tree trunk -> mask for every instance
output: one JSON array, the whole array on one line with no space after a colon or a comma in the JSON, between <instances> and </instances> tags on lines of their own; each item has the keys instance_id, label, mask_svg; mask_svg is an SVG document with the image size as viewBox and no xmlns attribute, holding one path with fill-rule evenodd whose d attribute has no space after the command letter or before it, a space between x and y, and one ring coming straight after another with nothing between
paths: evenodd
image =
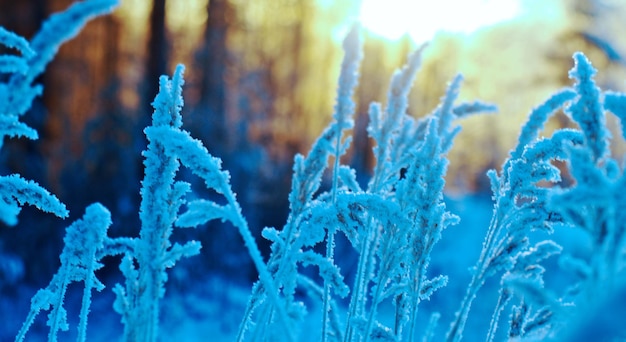
<instances>
[{"instance_id":1,"label":"tree trunk","mask_svg":"<svg viewBox=\"0 0 626 342\"><path fill-rule=\"evenodd\" d=\"M210 0L207 7L208 19L204 35L205 43L199 55L200 63L204 68L200 82L201 98L197 112L198 120L205 123L201 127L207 127L207 130L199 132L207 143L207 147L214 153L220 155L229 144L227 131L226 118L226 74L229 63L228 56L227 37L229 24L228 20L233 12L228 0Z\"/></svg>"},{"instance_id":2,"label":"tree trunk","mask_svg":"<svg viewBox=\"0 0 626 342\"><path fill-rule=\"evenodd\" d=\"M144 127L149 124L149 119L152 112L151 104L159 89L159 76L167 74L168 60L168 48L166 35L165 8L166 0L153 0L149 21L149 32L146 63L147 67L145 74L145 83L143 99L140 106L143 108L141 123L145 123Z\"/></svg>"}]
</instances>

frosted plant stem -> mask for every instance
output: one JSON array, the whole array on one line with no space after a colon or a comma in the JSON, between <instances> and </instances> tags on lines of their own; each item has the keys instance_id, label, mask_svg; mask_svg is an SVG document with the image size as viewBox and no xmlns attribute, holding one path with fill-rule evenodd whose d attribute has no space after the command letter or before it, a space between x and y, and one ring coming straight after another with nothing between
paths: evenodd
<instances>
[{"instance_id":1,"label":"frosted plant stem","mask_svg":"<svg viewBox=\"0 0 626 342\"><path fill-rule=\"evenodd\" d=\"M323 306L322 334L321 339L322 342L327 342L328 326L328 316L330 308L330 285L326 280L324 283ZM334 233L329 230L328 235L326 255L329 261L333 262L334 256Z\"/></svg>"},{"instance_id":2,"label":"frosted plant stem","mask_svg":"<svg viewBox=\"0 0 626 342\"><path fill-rule=\"evenodd\" d=\"M494 341L495 336L502 311L503 311L505 306L508 302L510 297L507 295L508 291L505 287L500 292L494 313L491 320L489 329L486 340L488 342Z\"/></svg>"},{"instance_id":3,"label":"frosted plant stem","mask_svg":"<svg viewBox=\"0 0 626 342\"><path fill-rule=\"evenodd\" d=\"M260 279L267 291L268 296L273 303L276 310L285 330L286 334L291 341L295 341L295 336L286 313L285 309L281 304L278 292L275 286L272 278L263 260L260 252L246 222L241 215L240 207L238 205L235 199L234 195L231 191L227 191L224 195L229 203L236 209L237 215L235 216L234 223L237 227L251 256L259 274Z\"/></svg>"},{"instance_id":4,"label":"frosted plant stem","mask_svg":"<svg viewBox=\"0 0 626 342\"><path fill-rule=\"evenodd\" d=\"M57 334L61 327L59 325L59 312L62 308L62 301L65 296L68 284L68 272L63 272L63 279L61 283L60 292L56 297L59 301L56 306L55 304L49 315L49 318L55 317L51 323L49 319L48 324L50 328L48 339L49 342L57 342Z\"/></svg>"},{"instance_id":5,"label":"frosted plant stem","mask_svg":"<svg viewBox=\"0 0 626 342\"><path fill-rule=\"evenodd\" d=\"M421 272L417 275L416 286L414 292L414 296L412 303L410 319L409 334L409 341L412 342L415 340L417 321L418 306L420 301L419 295L419 291L421 287Z\"/></svg>"},{"instance_id":6,"label":"frosted plant stem","mask_svg":"<svg viewBox=\"0 0 626 342\"><path fill-rule=\"evenodd\" d=\"M82 303L80 314L80 319L78 327L78 331L77 342L86 342L87 318L91 301L91 294L93 287L93 280L94 276L93 263L91 263L89 269L87 270L83 294Z\"/></svg>"},{"instance_id":7,"label":"frosted plant stem","mask_svg":"<svg viewBox=\"0 0 626 342\"><path fill-rule=\"evenodd\" d=\"M370 335L374 324L378 303L379 305L379 301L378 299L380 296L383 286L377 286L377 289L370 310L367 327L365 331L365 342L369 342L370 338Z\"/></svg>"},{"instance_id":8,"label":"frosted plant stem","mask_svg":"<svg viewBox=\"0 0 626 342\"><path fill-rule=\"evenodd\" d=\"M262 337L267 336L268 332L267 332L273 320L274 316L274 311L271 306L265 306L263 309L263 315L261 316L266 321L264 322L260 322L263 324L260 324L260 329L255 329L255 334L252 336L254 337L252 341L263 341Z\"/></svg>"},{"instance_id":9,"label":"frosted plant stem","mask_svg":"<svg viewBox=\"0 0 626 342\"><path fill-rule=\"evenodd\" d=\"M481 254L464 298L463 299L460 310L458 311L447 335L446 341L460 341L462 338L463 331L473 302L479 289L481 288L485 281L485 276L489 258L495 238L499 232L498 218L499 214L497 211L492 218L489 228L487 236L485 240Z\"/></svg>"},{"instance_id":10,"label":"frosted plant stem","mask_svg":"<svg viewBox=\"0 0 626 342\"><path fill-rule=\"evenodd\" d=\"M339 186L338 182L339 174L340 159L342 152L342 139L344 130L353 127L352 115L354 115L355 105L351 98L358 83L358 70L362 56L362 41L360 35L360 29L359 25L354 25L344 40L343 47L345 53L341 68L339 79L339 85L337 93L337 99L333 116L336 121L334 129L336 130L334 145L334 158L332 188L332 202L335 206ZM325 278L324 283L323 305L322 342L327 342L328 316L330 308L330 292L331 284ZM334 236L336 227L327 227L328 235L327 244L326 257L331 264L334 264Z\"/></svg>"},{"instance_id":11,"label":"frosted plant stem","mask_svg":"<svg viewBox=\"0 0 626 342\"><path fill-rule=\"evenodd\" d=\"M405 293L402 293L395 298L395 311L394 330L394 334L397 336L401 335L402 331L402 327L401 323L403 314L400 305L401 305L402 297L405 296Z\"/></svg>"},{"instance_id":12,"label":"frosted plant stem","mask_svg":"<svg viewBox=\"0 0 626 342\"><path fill-rule=\"evenodd\" d=\"M479 288L481 287L483 282L481 277L473 276L472 280L464 298L461 305L461 309L457 313L454 321L447 336L446 341L451 342L456 342L461 340L463 332L473 301L475 298Z\"/></svg>"},{"instance_id":13,"label":"frosted plant stem","mask_svg":"<svg viewBox=\"0 0 626 342\"><path fill-rule=\"evenodd\" d=\"M495 209L499 211L495 213L491 220L486 238L485 239L481 253L476 267L476 271L483 269L486 265L485 264L487 261L489 255L491 254L496 236L501 232L499 232L500 224L500 212L503 210L498 210L501 205L497 204Z\"/></svg>"},{"instance_id":14,"label":"frosted plant stem","mask_svg":"<svg viewBox=\"0 0 626 342\"><path fill-rule=\"evenodd\" d=\"M266 284L261 278L259 282L255 284L252 290L252 294L246 308L244 318L240 324L237 339L238 342L243 342L245 333L252 318L253 311L260 306L261 307L262 314L257 317L269 317L265 315L266 310L262 309L267 306L261 306L260 305L260 300L253 301L252 299L260 296L262 292L268 293L269 289L264 285ZM281 258L278 262L278 266L274 274L275 279L281 278L284 273L285 265L287 262L288 258ZM286 241L290 241L292 237L293 225L292 220L288 218L288 224L285 230ZM285 253L289 255L290 244L287 244ZM271 264L273 259L269 259L268 264ZM249 255L253 255L251 251ZM256 332L258 329L255 329Z\"/></svg>"},{"instance_id":15,"label":"frosted plant stem","mask_svg":"<svg viewBox=\"0 0 626 342\"><path fill-rule=\"evenodd\" d=\"M338 315L336 314L340 311L337 308L336 303L331 302L330 307L329 321L332 329L335 333L335 340L338 341L343 339L342 330ZM298 275L298 284L304 287L309 291L314 294L319 296L320 300L323 299L323 288L317 285L314 281L307 277L302 275Z\"/></svg>"},{"instance_id":16,"label":"frosted plant stem","mask_svg":"<svg viewBox=\"0 0 626 342\"><path fill-rule=\"evenodd\" d=\"M482 286L484 282L483 271L474 275L473 276L461 305L461 309L457 313L449 331L446 340L450 342L452 341L456 342L461 340L466 321L469 315L469 311L478 291Z\"/></svg>"},{"instance_id":17,"label":"frosted plant stem","mask_svg":"<svg viewBox=\"0 0 626 342\"><path fill-rule=\"evenodd\" d=\"M341 127L341 122L337 124L338 135L337 133L335 152L335 157L333 171L332 196L332 203L335 204L336 202L338 182L338 173L340 154L342 132ZM330 309L330 284L325 279L324 283L323 306L322 331L321 342L327 342L327 336L328 312ZM334 227L328 227L328 234L326 250L326 257L331 263L334 262Z\"/></svg>"},{"instance_id":18,"label":"frosted plant stem","mask_svg":"<svg viewBox=\"0 0 626 342\"><path fill-rule=\"evenodd\" d=\"M236 341L239 342L243 342L244 338L244 334L248 325L249 321L251 320L253 311L256 307L252 301L248 301L248 303L245 310L242 322L240 324L237 335ZM253 286L252 292L253 296L258 290L258 283Z\"/></svg>"},{"instance_id":19,"label":"frosted plant stem","mask_svg":"<svg viewBox=\"0 0 626 342\"><path fill-rule=\"evenodd\" d=\"M330 284L325 279L324 283L323 306L322 331L321 342L327 342L328 326L328 315L330 308ZM338 182L338 173L342 132L341 129L341 124L337 125L339 132L337 135L335 151L335 156L333 172L332 197L332 203L335 204L336 202ZM328 227L328 234L326 250L326 257L332 264L334 261L334 228Z\"/></svg>"},{"instance_id":20,"label":"frosted plant stem","mask_svg":"<svg viewBox=\"0 0 626 342\"><path fill-rule=\"evenodd\" d=\"M359 255L359 263L357 269L357 275L355 278L355 283L353 292L350 303L346 324L346 332L344 336L344 342L352 341L353 329L352 324L352 320L356 317L359 310L358 305L365 305L366 297L362 295L363 289L366 285L366 277L367 261L370 247L371 239L369 238L371 234L369 231L371 229L371 218L368 218L368 227L364 227L368 230L366 236L369 237L365 239L361 245L361 249Z\"/></svg>"},{"instance_id":21,"label":"frosted plant stem","mask_svg":"<svg viewBox=\"0 0 626 342\"><path fill-rule=\"evenodd\" d=\"M26 333L32 324L33 324L37 314L34 310L31 310L28 315L22 327L16 337L15 341L18 342L24 341L24 340Z\"/></svg>"},{"instance_id":22,"label":"frosted plant stem","mask_svg":"<svg viewBox=\"0 0 626 342\"><path fill-rule=\"evenodd\" d=\"M352 320L356 315L356 300L360 297L361 287L361 281L360 276L364 267L364 260L363 255L365 242L361 247L361 252L359 255L359 262L357 268L357 275L354 281L354 287L349 306L349 308L346 320L346 330L344 336L344 342L352 341L352 335L353 331L352 326Z\"/></svg>"}]
</instances>

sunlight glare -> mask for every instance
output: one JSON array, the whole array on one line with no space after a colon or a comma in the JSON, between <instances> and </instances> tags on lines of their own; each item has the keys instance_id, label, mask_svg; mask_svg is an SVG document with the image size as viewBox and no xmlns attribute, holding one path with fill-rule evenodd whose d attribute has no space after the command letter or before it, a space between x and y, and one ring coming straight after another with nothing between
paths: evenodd
<instances>
[{"instance_id":1,"label":"sunlight glare","mask_svg":"<svg viewBox=\"0 0 626 342\"><path fill-rule=\"evenodd\" d=\"M371 32L392 40L398 39L406 33L418 44L430 40L439 30L462 33L470 33L481 27L487 26L513 18L521 12L520 0L433 0L429 1L423 0L363 0L359 19L362 25Z\"/></svg>"}]
</instances>

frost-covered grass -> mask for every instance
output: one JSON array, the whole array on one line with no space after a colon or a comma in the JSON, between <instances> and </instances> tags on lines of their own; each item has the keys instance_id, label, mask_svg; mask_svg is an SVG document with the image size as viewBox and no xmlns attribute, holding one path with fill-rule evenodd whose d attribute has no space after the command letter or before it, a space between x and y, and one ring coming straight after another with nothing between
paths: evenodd
<instances>
[{"instance_id":1,"label":"frost-covered grass","mask_svg":"<svg viewBox=\"0 0 626 342\"><path fill-rule=\"evenodd\" d=\"M205 341L210 337L211 341L232 341L236 333L250 293L249 286L215 274L207 274L204 279L195 279L189 283L186 276L171 275L171 279L179 277L184 286L169 286L165 297L162 302L160 341ZM443 296L435 296L422 304L422 310L418 313L420 322L426 323L430 318L428 313L438 310L449 313L442 316L442 321L450 321L469 280L468 268L480 252L480 244L491 214L491 201L486 196L466 196L461 198L446 199L447 206L461 217L460 224L450 228L450 234L444 236L433 254L432 270L443 270L452 275L447 287L441 290ZM119 316L111 309L114 299L114 293L104 291L95 297L91 307L88 341L97 342L118 341L124 330ZM30 287L21 287L19 292L0 299L0 311L15 313L2 320L0 328L0 341L12 340L28 311L28 306L23 306L37 289ZM307 302L309 317L303 324L303 330L311 333L300 337L304 341L317 341L321 335L321 302L304 298ZM70 326L76 326L82 290L77 286L70 289L66 302L68 307ZM492 306L486 301L484 306L478 303L474 309L478 313L468 324L469 331L483 327L489 322ZM29 340L46 340L48 332L44 317L40 317L29 333ZM390 304L382 308L381 320L392 321L394 310ZM64 340L76 340L76 331L72 329L59 335ZM495 300L495 292L493 283L488 290L494 293L491 297ZM469 335L467 340L482 339ZM437 333L443 333L444 327L439 327ZM179 267L194 267L193 263ZM339 307L343 313L347 307Z\"/></svg>"},{"instance_id":2,"label":"frost-covered grass","mask_svg":"<svg viewBox=\"0 0 626 342\"><path fill-rule=\"evenodd\" d=\"M626 94L604 92L594 84L595 69L582 53L574 53L574 66L569 73L573 86L559 90L531 111L527 123L521 127L518 143L500 169L488 171L492 194L491 202L475 197L446 202L444 195L448 156L463 117L497 110L495 106L481 102L456 103L463 77L454 77L434 111L418 119L407 115L408 95L421 62L422 46L392 77L386 102L371 104L367 132L374 143L375 164L367 184L360 184L355 170L341 162L350 145L350 131L354 129L352 96L359 83L358 72L362 54L359 27L355 27L344 40L344 55L332 120L306 155L295 155L288 218L283 227L266 227L261 236L272 244L269 258L263 258L220 162L182 126L184 67L179 65L171 78L162 75L150 126L144 130L149 143L143 154L145 173L141 188L140 227L138 236L109 237L110 213L98 202L86 208L84 216L67 227L60 269L43 289L17 289L16 296L33 295L30 310L20 309L25 321L14 333L17 342L47 336L48 340L108 340L120 336L127 341L188 340L287 341L316 340L326 341L473 340L570 340L578 338L614 339L626 337L623 327L608 316L624 317L626 247L626 175L622 166L610 154L611 137L604 118L608 112L626 121ZM61 43L77 31L87 19L110 10L114 1L88 0L50 19L31 43L5 30L0 31L0 43L19 50L21 56L1 56L0 72L10 75L0 86L0 134L35 139L38 134L19 120L42 88L32 83ZM171 270L182 258L197 257L202 246L196 241L172 242L173 231L200 226L216 219L225 223L221 229L236 229L260 277L250 290L221 278L184 279L185 287L167 286ZM0 176L0 220L15 225L22 205L27 203L64 218L68 213L61 201L40 186L17 175ZM541 132L547 119L562 110L578 128L559 129L548 136ZM118 258L120 275L115 284L103 284L96 275L110 256ZM199 199L191 185L176 175L184 167L217 196ZM325 173L331 180L327 190L320 187ZM13 298L2 298L3 314ZM562 162L567 169L556 168L554 161Z\"/></svg>"}]
</instances>

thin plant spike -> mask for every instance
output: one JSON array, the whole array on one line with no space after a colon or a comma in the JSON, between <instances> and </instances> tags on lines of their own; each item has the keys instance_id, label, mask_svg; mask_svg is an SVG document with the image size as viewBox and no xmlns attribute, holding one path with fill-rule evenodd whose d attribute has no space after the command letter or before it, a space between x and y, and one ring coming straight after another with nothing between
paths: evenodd
<instances>
[{"instance_id":1,"label":"thin plant spike","mask_svg":"<svg viewBox=\"0 0 626 342\"><path fill-rule=\"evenodd\" d=\"M579 124L585 136L586 144L590 147L593 152L595 160L600 160L607 156L609 152L608 147L608 142L611 137L610 133L606 127L605 116L600 97L600 89L597 87L593 78L597 71L584 54L580 52L576 52L573 56L575 63L574 67L569 73L569 77L575 80L575 88L579 96L576 101L572 104L568 111L573 119Z\"/></svg>"},{"instance_id":2,"label":"thin plant spike","mask_svg":"<svg viewBox=\"0 0 626 342\"><path fill-rule=\"evenodd\" d=\"M6 113L14 115L21 115L29 109L34 98L41 94L42 88L31 84L37 77L42 74L48 64L53 58L62 44L76 36L82 27L90 20L98 16L109 13L120 3L116 0L87 0L74 3L64 11L54 14L45 22L30 42L30 49L35 53L26 52L28 71L24 74L14 74L9 81L10 88L14 90L5 103L0 103L0 113Z\"/></svg>"},{"instance_id":3,"label":"thin plant spike","mask_svg":"<svg viewBox=\"0 0 626 342\"><path fill-rule=\"evenodd\" d=\"M182 163L194 173L204 179L207 186L222 194L226 199L230 208L230 213L223 219L228 219L239 231L258 271L262 282L276 307L280 319L284 322L287 333L293 339L293 335L288 318L273 282L272 278L263 260L260 252L246 221L243 217L235 196L227 182L228 174L220 170L219 160L211 155L198 140L193 139L188 133L174 128L160 126L162 127L150 127L146 129L146 134L155 139L162 142L165 154L179 157Z\"/></svg>"},{"instance_id":4,"label":"thin plant spike","mask_svg":"<svg viewBox=\"0 0 626 342\"><path fill-rule=\"evenodd\" d=\"M390 146L396 132L402 120L402 116L405 112L408 106L408 95L413 83L415 76L421 65L423 51L426 45L423 45L410 55L406 65L401 69L396 71L392 77L388 93L388 102L383 114L379 111L380 107L376 108L370 107L370 111L374 111L369 116L375 115L375 119L371 123L378 123L378 126L368 126L368 131L375 140L377 144L374 148L374 152L376 159L376 165L374 170L374 174L368 186L368 191L373 192L380 191L385 179L389 176L383 171L389 168L389 164Z\"/></svg>"},{"instance_id":5,"label":"thin plant spike","mask_svg":"<svg viewBox=\"0 0 626 342\"><path fill-rule=\"evenodd\" d=\"M260 279L274 305L276 312L286 331L287 336L294 339L289 319L276 287L245 220L242 215L235 196L230 187L228 173L221 170L220 160L210 155L201 142L191 137L189 133L181 129L182 122L180 113L183 103L181 91L183 80L182 74L184 69L181 64L176 70L171 80L166 77L160 79L160 91L153 104L155 108L152 126L146 128L145 132L150 142L149 149L145 152L146 160L146 177L143 182L142 197L147 207L142 207L142 240L147 239L139 244L144 246L163 245L168 249L170 245L168 240L173 226L177 221L179 204L170 208L168 203L158 203L159 199L166 199L172 197L166 194L176 172L181 164L203 179L207 187L216 191L225 197L228 204L224 209L222 218L231 222L239 231L260 275ZM155 340L158 320L158 308L155 304L162 295L162 289L157 293L154 287L150 296L152 303L148 308L151 318L149 323L143 320L144 314L140 313L129 316L146 325L145 329L137 330L133 327L134 333L127 338L141 337L149 341ZM140 256L145 260L164 260L162 266L171 267L177 258L197 253L200 245L188 244L184 246L173 246L171 250L160 256ZM159 232L150 232L147 228L155 226L151 223L155 214L162 217L154 222L162 222ZM189 222L192 216L182 216L181 224L199 223L199 216ZM165 279L164 268L154 271L162 286ZM142 281L140 272L140 283L147 285L151 280ZM152 236L160 240L152 242ZM157 192L164 192L160 196ZM126 325L133 326L132 322Z\"/></svg>"},{"instance_id":6,"label":"thin plant spike","mask_svg":"<svg viewBox=\"0 0 626 342\"><path fill-rule=\"evenodd\" d=\"M28 66L24 59L24 58L16 56L6 55L0 55L0 73L9 73L24 74L28 71Z\"/></svg>"},{"instance_id":7,"label":"thin plant spike","mask_svg":"<svg viewBox=\"0 0 626 342\"><path fill-rule=\"evenodd\" d=\"M53 58L56 54L60 46L65 42L75 37L86 24L90 20L102 15L112 12L119 4L119 0L87 0L74 3L64 11L54 14L45 21L42 27L30 41L30 46L34 53L29 55L29 72L25 80L29 84L44 71L46 66Z\"/></svg>"},{"instance_id":8,"label":"thin plant spike","mask_svg":"<svg viewBox=\"0 0 626 342\"><path fill-rule=\"evenodd\" d=\"M7 30L3 27L0 26L0 44L4 45L7 47L16 49L26 58L32 58L36 54L30 46L29 42L27 40L13 32Z\"/></svg>"},{"instance_id":9,"label":"thin plant spike","mask_svg":"<svg viewBox=\"0 0 626 342\"><path fill-rule=\"evenodd\" d=\"M358 83L358 68L363 57L362 48L362 42L359 25L354 25L350 32L344 40L343 46L345 54L341 67L336 105L333 117L336 122L334 124L338 132L335 135L335 157L333 171L332 196L332 202L335 203L338 189L338 183L343 131L353 127L353 121L352 117L356 106L351 98ZM328 337L328 331L330 304L330 283L324 280L323 310L322 315L322 341L326 342ZM334 229L328 231L328 238L326 242L326 257L332 264L334 261Z\"/></svg>"},{"instance_id":10,"label":"thin plant spike","mask_svg":"<svg viewBox=\"0 0 626 342\"><path fill-rule=\"evenodd\" d=\"M20 205L30 204L45 212L52 213L59 217L63 218L67 217L69 213L64 204L55 196L51 194L37 183L23 179L21 176L15 174L7 176L0 177L0 216L2 221L9 225L15 225L17 222L17 216L21 210Z\"/></svg>"},{"instance_id":11,"label":"thin plant spike","mask_svg":"<svg viewBox=\"0 0 626 342\"><path fill-rule=\"evenodd\" d=\"M63 305L68 285L73 282L84 282L83 300L81 307L77 341L82 342L86 341L87 318L91 301L91 289L103 290L104 286L95 276L94 272L103 266L95 259L98 250L103 248L107 230L111 223L110 212L100 204L96 203L89 206L86 210L85 215L67 228L64 240L65 245L61 254L61 266L47 287L38 291L31 300L31 309L21 329L16 337L16 342L24 341L27 332L41 310L50 310L47 323L50 328L48 341L57 341L58 330L68 330L67 315Z\"/></svg>"},{"instance_id":12,"label":"thin plant spike","mask_svg":"<svg viewBox=\"0 0 626 342\"><path fill-rule=\"evenodd\" d=\"M427 45L423 45L409 56L406 65L399 70L395 71L390 83L388 93L387 105L384 111L379 103L372 103L369 108L370 123L367 128L368 134L376 141L376 145L373 149L376 160L373 177L368 182L367 193L382 193L386 187L388 179L392 177L390 164L391 146L394 138L398 133L400 125L408 105L408 95L417 72L421 65L423 49ZM348 311L346 330L343 341L351 341L358 327L352 323L357 321L365 308L367 296L367 285L370 280L374 257L372 247L375 243L377 233L372 227L372 223L369 218L366 227L365 238L359 249L359 258L357 270ZM365 327L369 326L366 321Z\"/></svg>"},{"instance_id":13,"label":"thin plant spike","mask_svg":"<svg viewBox=\"0 0 626 342\"><path fill-rule=\"evenodd\" d=\"M32 140L38 140L38 135L37 131L27 125L23 123L18 121L16 116L12 115L0 115L0 148L2 147L4 140L4 136L12 138L17 137L25 137ZM4 85L0 84L0 94L2 91L1 89Z\"/></svg>"},{"instance_id":14,"label":"thin plant spike","mask_svg":"<svg viewBox=\"0 0 626 342\"><path fill-rule=\"evenodd\" d=\"M540 132L551 115L553 115L557 109L561 108L566 101L569 101L575 98L576 94L573 90L566 88L551 95L549 99L537 107L533 109L527 121L522 128L516 149L512 153L510 159L516 159L521 157L526 147L527 146L538 138Z\"/></svg>"},{"instance_id":15,"label":"thin plant spike","mask_svg":"<svg viewBox=\"0 0 626 342\"><path fill-rule=\"evenodd\" d=\"M531 221L524 221L522 208L533 208L528 204L519 206L516 202L517 196L526 192L545 195L535 184L541 180L555 181L556 177L554 173L533 173L549 163L549 159L539 158L535 160L527 160L524 156L525 151L535 144L539 132L547 119L569 100L577 94L568 90L564 90L553 95L541 105L533 109L526 124L522 128L517 146L503 165L501 177L494 171L487 172L492 184L493 197L495 201L494 210L478 261L473 268L472 276L464 297L446 336L447 341L460 341L474 300L487 279L497 272L510 266L514 263L514 256L528 247L527 231L536 227L528 223L533 222L533 216L526 217ZM575 137L575 135L561 134L555 134L552 138L557 139L564 137ZM533 202L542 201L546 198L534 197ZM541 147L550 148L550 144L545 143ZM550 169L555 173L559 170Z\"/></svg>"},{"instance_id":16,"label":"thin plant spike","mask_svg":"<svg viewBox=\"0 0 626 342\"><path fill-rule=\"evenodd\" d=\"M34 51L30 48L28 41L22 37L12 32L11 32L0 26L0 44L4 45L9 48L13 48L19 51L22 55L22 57L11 55L0 55L0 73L9 73L26 74L28 71L28 64L26 61L27 58L31 58L35 55Z\"/></svg>"},{"instance_id":17,"label":"thin plant spike","mask_svg":"<svg viewBox=\"0 0 626 342\"><path fill-rule=\"evenodd\" d=\"M139 239L135 239L132 258L136 259L138 268L136 273L131 261L124 264L122 270L127 279L127 292L122 292L122 287L116 287L118 296L115 309L123 316L125 339L129 341L155 341L158 335L159 311L159 302L164 294L164 285L167 279L166 269L170 266L166 261L173 260L169 253L171 246L170 238L184 194L190 189L186 183L175 182L175 175L180 165L176 157L165 154L163 143L146 133L149 141L147 149L143 152L145 172L141 190L140 216L141 224ZM183 67L179 66L174 73L180 75L169 80L167 76L159 77L160 89L153 103L154 111L152 116L153 126L146 129L174 125L180 125L180 111L183 103L181 91L183 81L182 77ZM125 307L124 302L130 304Z\"/></svg>"}]
</instances>

